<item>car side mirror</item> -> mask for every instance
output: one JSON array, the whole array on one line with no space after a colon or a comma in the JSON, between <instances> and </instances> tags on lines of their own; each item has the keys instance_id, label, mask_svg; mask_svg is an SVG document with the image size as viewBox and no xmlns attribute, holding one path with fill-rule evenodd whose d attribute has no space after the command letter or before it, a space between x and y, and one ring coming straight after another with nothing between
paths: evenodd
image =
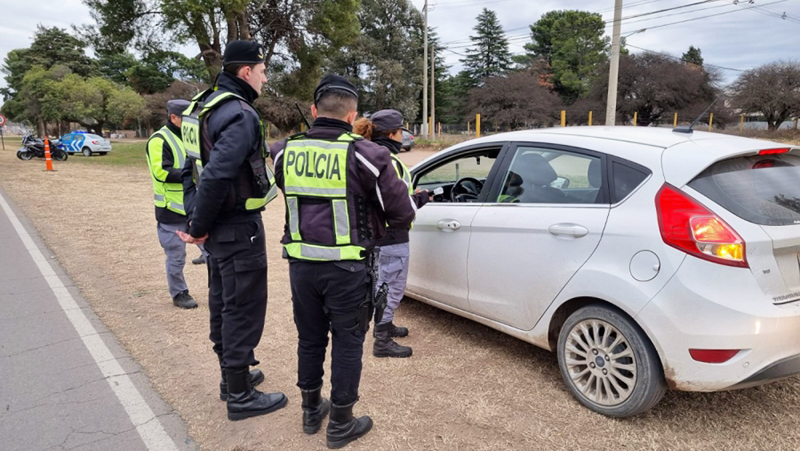
<instances>
[{"instance_id":1,"label":"car side mirror","mask_svg":"<svg viewBox=\"0 0 800 451\"><path fill-rule=\"evenodd\" d=\"M570 180L564 177L559 176L557 179L550 184L551 187L562 190L568 188L570 183Z\"/></svg>"}]
</instances>

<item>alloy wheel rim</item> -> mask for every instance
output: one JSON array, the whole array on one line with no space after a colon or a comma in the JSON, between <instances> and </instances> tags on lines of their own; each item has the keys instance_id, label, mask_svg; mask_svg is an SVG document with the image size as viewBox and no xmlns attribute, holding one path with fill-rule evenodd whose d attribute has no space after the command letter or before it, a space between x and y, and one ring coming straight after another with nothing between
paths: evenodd
<instances>
[{"instance_id":1,"label":"alloy wheel rim","mask_svg":"<svg viewBox=\"0 0 800 451\"><path fill-rule=\"evenodd\" d=\"M628 340L618 329L609 323L598 319L588 319L574 325L567 338L565 348L565 362L568 374L573 384L587 400L602 406L611 407L623 403L631 396L637 381L637 373L635 356Z\"/></svg>"}]
</instances>

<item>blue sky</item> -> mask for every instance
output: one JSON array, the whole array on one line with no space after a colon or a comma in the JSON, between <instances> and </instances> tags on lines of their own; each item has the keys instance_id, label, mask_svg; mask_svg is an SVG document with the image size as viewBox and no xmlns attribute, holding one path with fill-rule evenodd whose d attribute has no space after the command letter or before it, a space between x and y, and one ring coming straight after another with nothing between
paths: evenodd
<instances>
[{"instance_id":1,"label":"blue sky","mask_svg":"<svg viewBox=\"0 0 800 451\"><path fill-rule=\"evenodd\" d=\"M800 49L797 37L800 33L800 0L754 0L754 5L742 0L737 4L732 0L710 0L704 4L624 21L622 27L623 36L646 27L647 30L630 36L627 42L632 46L679 56L691 45L701 48L705 62L732 69L747 69L778 60L800 59ZM483 7L496 11L502 26L510 39L512 52L522 53L522 47L528 40L528 26L538 20L546 11L560 9L578 9L602 13L604 18L609 20L613 18L614 0L430 0L429 24L437 29L443 43L448 43L452 51L446 53L446 59L453 73L460 69L459 56L453 52L463 53L477 16ZM3 59L11 49L29 46L37 24L69 28L74 24L92 23L88 8L79 0L48 0L22 1L4 0L0 16L0 55ZM623 17L699 2L704 0L624 0ZM724 70L726 82L733 81L740 72L731 70ZM191 46L180 46L179 50L192 56L196 49ZM662 26L673 22L697 18L701 19L678 24ZM412 0L413 4L421 9L425 0ZM702 18L707 15L725 13L719 16ZM779 18L785 12L789 19ZM633 53L642 51L631 47Z\"/></svg>"}]
</instances>

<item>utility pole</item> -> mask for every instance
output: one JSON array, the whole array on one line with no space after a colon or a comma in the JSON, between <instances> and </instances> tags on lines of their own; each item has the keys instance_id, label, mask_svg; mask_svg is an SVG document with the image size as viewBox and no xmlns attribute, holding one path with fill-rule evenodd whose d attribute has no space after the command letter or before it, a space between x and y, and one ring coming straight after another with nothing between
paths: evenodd
<instances>
[{"instance_id":1,"label":"utility pole","mask_svg":"<svg viewBox=\"0 0 800 451\"><path fill-rule=\"evenodd\" d=\"M436 122L435 115L435 70L434 66L435 58L435 46L433 43L431 46L431 110L431 124L435 127ZM431 132L435 135L435 130Z\"/></svg>"},{"instance_id":2,"label":"utility pole","mask_svg":"<svg viewBox=\"0 0 800 451\"><path fill-rule=\"evenodd\" d=\"M606 121L606 126L615 126L617 95L617 90L619 67L620 43L621 21L622 8L623 4L622 0L615 0L615 6L611 56L609 78L609 84L607 100Z\"/></svg>"},{"instance_id":3,"label":"utility pole","mask_svg":"<svg viewBox=\"0 0 800 451\"><path fill-rule=\"evenodd\" d=\"M428 0L425 0L424 9L424 46L423 69L423 102L422 125L422 135L427 138L428 138L428 101L427 97L428 91L427 61L428 39Z\"/></svg>"}]
</instances>

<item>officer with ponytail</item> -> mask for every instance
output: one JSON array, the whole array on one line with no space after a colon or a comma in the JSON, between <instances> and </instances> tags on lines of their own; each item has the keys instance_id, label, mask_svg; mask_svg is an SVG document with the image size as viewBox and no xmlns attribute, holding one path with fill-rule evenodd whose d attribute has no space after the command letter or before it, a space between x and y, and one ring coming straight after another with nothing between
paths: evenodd
<instances>
[{"instance_id":1,"label":"officer with ponytail","mask_svg":"<svg viewBox=\"0 0 800 451\"><path fill-rule=\"evenodd\" d=\"M385 282L388 287L388 302L381 319L376 321L374 336L373 355L377 357L386 357L403 358L412 356L412 348L398 344L393 338L406 337L409 332L407 328L394 325L394 314L402 299L406 288L410 254L409 241L409 227L398 228L389 226L384 236L376 242L379 249L379 274L376 286L382 286ZM405 183L409 194L417 209L425 205L430 199L430 192L420 190L414 191L410 171L397 156L402 147L403 117L399 110L385 109L372 114L369 118L360 118L354 125L354 131L365 138L388 149L391 153L392 161L397 176Z\"/></svg>"}]
</instances>

